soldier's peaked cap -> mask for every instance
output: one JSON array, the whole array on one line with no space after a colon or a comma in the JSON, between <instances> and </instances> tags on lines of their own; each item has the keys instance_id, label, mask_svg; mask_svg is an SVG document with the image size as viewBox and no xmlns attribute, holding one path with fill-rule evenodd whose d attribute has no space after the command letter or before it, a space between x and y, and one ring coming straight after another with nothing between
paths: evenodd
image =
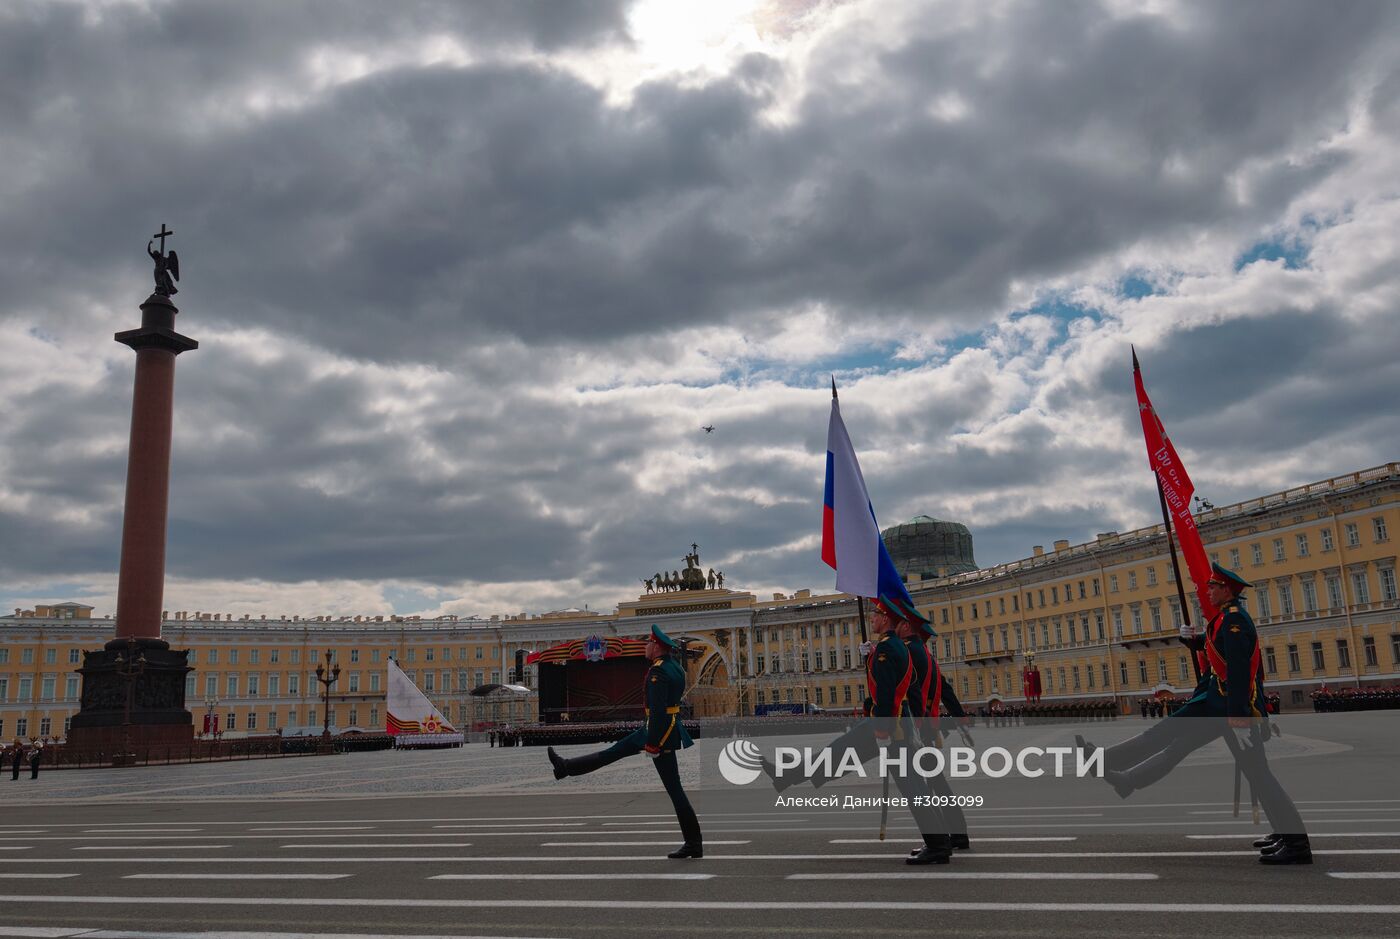
<instances>
[{"instance_id":1,"label":"soldier's peaked cap","mask_svg":"<svg viewBox=\"0 0 1400 939\"><path fill-rule=\"evenodd\" d=\"M1246 588L1252 587L1252 584L1246 581L1238 574L1222 566L1218 562L1212 564L1212 570L1216 577L1223 581L1237 592Z\"/></svg>"},{"instance_id":2,"label":"soldier's peaked cap","mask_svg":"<svg viewBox=\"0 0 1400 939\"><path fill-rule=\"evenodd\" d=\"M678 650L680 647L679 643L674 640L662 631L657 625L653 624L650 631L650 637L655 641L672 650Z\"/></svg>"}]
</instances>

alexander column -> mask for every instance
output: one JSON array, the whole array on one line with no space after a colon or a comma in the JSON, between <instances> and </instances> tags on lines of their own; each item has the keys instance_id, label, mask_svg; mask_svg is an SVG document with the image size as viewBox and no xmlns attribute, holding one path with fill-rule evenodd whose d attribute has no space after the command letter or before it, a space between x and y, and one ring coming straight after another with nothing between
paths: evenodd
<instances>
[{"instance_id":1,"label":"alexander column","mask_svg":"<svg viewBox=\"0 0 1400 939\"><path fill-rule=\"evenodd\" d=\"M189 744L193 735L193 718L184 705L188 650L171 650L161 634L176 355L198 348L197 342L173 330L178 309L171 301L180 272L177 252L165 250L165 239L174 233L163 226L146 247L154 265L155 291L141 304L142 326L115 334L114 339L136 351L136 365L118 588L115 636L102 650L85 653L81 711L71 719L68 745L112 754L114 763L130 762L135 752L149 746Z\"/></svg>"}]
</instances>

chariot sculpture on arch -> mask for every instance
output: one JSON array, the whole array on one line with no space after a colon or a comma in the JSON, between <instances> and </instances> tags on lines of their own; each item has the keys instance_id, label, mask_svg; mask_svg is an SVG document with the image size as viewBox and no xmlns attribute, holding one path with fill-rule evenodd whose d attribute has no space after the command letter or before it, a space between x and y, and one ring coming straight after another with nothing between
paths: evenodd
<instances>
[{"instance_id":1,"label":"chariot sculpture on arch","mask_svg":"<svg viewBox=\"0 0 1400 939\"><path fill-rule=\"evenodd\" d=\"M723 573L710 568L707 572L700 564L699 544L692 543L690 552L684 556L685 566L683 570L674 570L670 572L657 572L652 578L642 578L647 594L679 591L723 588Z\"/></svg>"}]
</instances>

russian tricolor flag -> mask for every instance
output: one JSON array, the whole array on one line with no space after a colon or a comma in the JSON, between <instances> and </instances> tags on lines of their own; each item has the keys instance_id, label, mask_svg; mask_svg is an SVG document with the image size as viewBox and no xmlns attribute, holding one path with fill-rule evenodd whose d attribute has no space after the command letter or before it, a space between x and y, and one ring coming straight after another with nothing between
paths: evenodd
<instances>
[{"instance_id":1,"label":"russian tricolor flag","mask_svg":"<svg viewBox=\"0 0 1400 939\"><path fill-rule=\"evenodd\" d=\"M873 598L893 614L911 621L928 622L917 610L883 543L855 452L841 416L833 379L833 399L829 425L824 494L822 560L837 571L836 589L855 596Z\"/></svg>"}]
</instances>

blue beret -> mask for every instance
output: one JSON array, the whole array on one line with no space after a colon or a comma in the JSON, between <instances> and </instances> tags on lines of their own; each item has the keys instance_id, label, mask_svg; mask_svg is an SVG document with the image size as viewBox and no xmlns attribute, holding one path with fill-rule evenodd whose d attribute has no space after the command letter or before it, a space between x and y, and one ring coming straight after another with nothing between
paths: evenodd
<instances>
[{"instance_id":1,"label":"blue beret","mask_svg":"<svg viewBox=\"0 0 1400 939\"><path fill-rule=\"evenodd\" d=\"M1212 570L1216 577L1230 585L1236 591L1252 587L1252 585L1234 572L1225 568L1218 563L1212 563Z\"/></svg>"},{"instance_id":2,"label":"blue beret","mask_svg":"<svg viewBox=\"0 0 1400 939\"><path fill-rule=\"evenodd\" d=\"M667 636L656 624L651 625L651 638L655 641L673 650L678 650L680 647L679 643Z\"/></svg>"}]
</instances>

